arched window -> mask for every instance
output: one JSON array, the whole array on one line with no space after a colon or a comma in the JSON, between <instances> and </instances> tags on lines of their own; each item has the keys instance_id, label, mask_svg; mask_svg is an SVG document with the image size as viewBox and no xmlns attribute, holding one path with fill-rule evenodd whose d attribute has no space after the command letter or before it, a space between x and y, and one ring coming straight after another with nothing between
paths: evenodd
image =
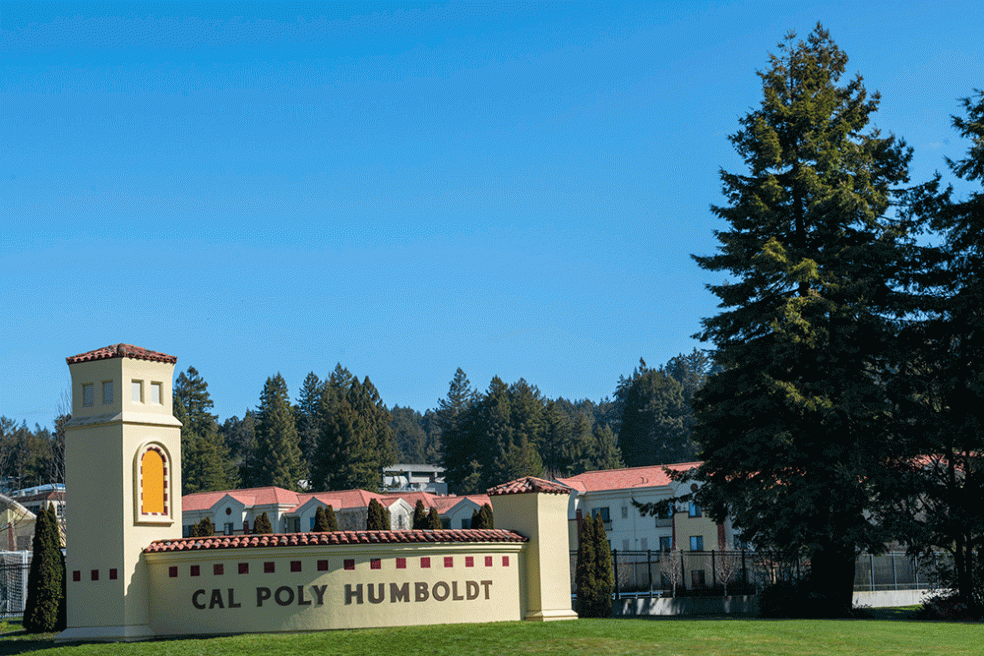
<instances>
[{"instance_id":1,"label":"arched window","mask_svg":"<svg viewBox=\"0 0 984 656\"><path fill-rule=\"evenodd\" d=\"M136 469L136 508L137 520L154 522L167 521L171 519L170 486L170 464L167 452L162 445L153 443L147 445L137 454Z\"/></svg>"}]
</instances>

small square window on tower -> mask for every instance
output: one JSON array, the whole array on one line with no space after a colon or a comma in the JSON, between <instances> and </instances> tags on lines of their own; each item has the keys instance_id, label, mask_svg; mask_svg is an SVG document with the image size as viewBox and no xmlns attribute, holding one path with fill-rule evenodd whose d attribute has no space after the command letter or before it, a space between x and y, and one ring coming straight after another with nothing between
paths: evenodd
<instances>
[{"instance_id":1,"label":"small square window on tower","mask_svg":"<svg viewBox=\"0 0 984 656\"><path fill-rule=\"evenodd\" d=\"M131 403L143 403L143 381L139 380L131 380Z\"/></svg>"},{"instance_id":2,"label":"small square window on tower","mask_svg":"<svg viewBox=\"0 0 984 656\"><path fill-rule=\"evenodd\" d=\"M114 399L113 396L113 381L103 381L102 386L102 403L105 405L112 404Z\"/></svg>"},{"instance_id":3,"label":"small square window on tower","mask_svg":"<svg viewBox=\"0 0 984 656\"><path fill-rule=\"evenodd\" d=\"M86 383L82 385L82 403L84 407L92 407L94 404L94 384L90 383Z\"/></svg>"},{"instance_id":4,"label":"small square window on tower","mask_svg":"<svg viewBox=\"0 0 984 656\"><path fill-rule=\"evenodd\" d=\"M148 403L160 405L162 402L162 383L158 382L151 382L150 386Z\"/></svg>"}]
</instances>

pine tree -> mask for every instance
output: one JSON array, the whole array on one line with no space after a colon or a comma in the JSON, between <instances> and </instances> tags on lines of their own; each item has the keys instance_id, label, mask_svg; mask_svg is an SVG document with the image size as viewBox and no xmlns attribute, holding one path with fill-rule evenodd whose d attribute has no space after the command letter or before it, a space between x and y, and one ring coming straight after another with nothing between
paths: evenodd
<instances>
[{"instance_id":1,"label":"pine tree","mask_svg":"<svg viewBox=\"0 0 984 656\"><path fill-rule=\"evenodd\" d=\"M433 530L438 530L442 528L442 523L437 510L436 507L430 507L428 514L427 520L428 520L426 528Z\"/></svg>"},{"instance_id":2,"label":"pine tree","mask_svg":"<svg viewBox=\"0 0 984 656\"><path fill-rule=\"evenodd\" d=\"M685 419L689 412L684 400L682 384L659 370L647 369L634 377L626 392L618 439L623 459L628 467L692 461L697 450L690 439Z\"/></svg>"},{"instance_id":3,"label":"pine tree","mask_svg":"<svg viewBox=\"0 0 984 656\"><path fill-rule=\"evenodd\" d=\"M253 534L273 534L274 530L270 519L266 512L264 512L254 520Z\"/></svg>"},{"instance_id":4,"label":"pine tree","mask_svg":"<svg viewBox=\"0 0 984 656\"><path fill-rule=\"evenodd\" d=\"M182 455L182 494L227 489L233 486L233 470L227 447L219 434L216 416L208 411L214 406L207 388L207 384L194 367L189 367L187 371L179 374L175 382L173 394L173 414L182 424L181 433Z\"/></svg>"},{"instance_id":5,"label":"pine tree","mask_svg":"<svg viewBox=\"0 0 984 656\"><path fill-rule=\"evenodd\" d=\"M412 529L417 530L426 528L427 518L427 514L425 508L421 499L418 499L415 505L412 523Z\"/></svg>"},{"instance_id":6,"label":"pine tree","mask_svg":"<svg viewBox=\"0 0 984 656\"><path fill-rule=\"evenodd\" d=\"M294 407L295 415L295 422L297 429L303 467L308 472L314 459L320 432L319 417L318 410L324 384L315 373L311 372L304 378L297 403Z\"/></svg>"},{"instance_id":7,"label":"pine tree","mask_svg":"<svg viewBox=\"0 0 984 656\"><path fill-rule=\"evenodd\" d=\"M328 522L324 506L318 506L315 513L314 524L312 531L317 532L325 532L329 530Z\"/></svg>"},{"instance_id":8,"label":"pine tree","mask_svg":"<svg viewBox=\"0 0 984 656\"><path fill-rule=\"evenodd\" d=\"M33 553L28 578L28 588L23 621L24 629L30 633L50 632L58 629L60 621L64 616L64 592L65 566L62 554L57 519L52 506L38 512L35 524L35 532L32 545Z\"/></svg>"},{"instance_id":9,"label":"pine tree","mask_svg":"<svg viewBox=\"0 0 984 656\"><path fill-rule=\"evenodd\" d=\"M276 376L267 379L261 397L261 402L256 415L256 436L257 442L256 457L254 463L256 467L255 482L261 486L276 486L291 490L297 490L300 481L304 476L297 432L285 382L279 372Z\"/></svg>"},{"instance_id":10,"label":"pine tree","mask_svg":"<svg viewBox=\"0 0 984 656\"><path fill-rule=\"evenodd\" d=\"M326 530L330 532L334 532L339 530L337 519L333 509L332 505L328 505L325 511L327 528Z\"/></svg>"},{"instance_id":11,"label":"pine tree","mask_svg":"<svg viewBox=\"0 0 984 656\"><path fill-rule=\"evenodd\" d=\"M729 514L748 540L791 558L807 557L811 562L810 593L828 613L840 615L851 611L855 553L884 546L888 536L870 517L879 498L876 490L887 478L892 436L885 387L902 355L896 345L893 318L907 311L908 300L897 291L907 265L905 223L887 213L906 178L910 154L904 144L865 130L879 97L867 95L860 76L839 87L848 59L819 25L803 43L790 34L760 76L764 93L761 105L741 120L741 129L730 139L747 166L746 174L721 173L727 205L712 208L729 226L716 233L720 243L718 254L694 258L705 271L724 272L731 281L708 287L720 300L721 314L704 320L700 339L715 344L715 359L724 369L710 378L696 396L697 434L704 460L694 478L706 482L697 494L697 501L718 520Z\"/></svg>"}]
</instances>

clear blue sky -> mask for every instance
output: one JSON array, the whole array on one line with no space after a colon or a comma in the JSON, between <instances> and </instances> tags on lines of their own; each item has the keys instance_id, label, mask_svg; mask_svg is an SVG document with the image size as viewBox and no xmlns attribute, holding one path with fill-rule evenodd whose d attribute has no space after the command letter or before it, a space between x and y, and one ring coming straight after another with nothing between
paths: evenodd
<instances>
[{"instance_id":1,"label":"clear blue sky","mask_svg":"<svg viewBox=\"0 0 984 656\"><path fill-rule=\"evenodd\" d=\"M49 426L70 379L64 357L122 341L176 355L179 372L193 365L205 378L221 420L256 406L266 377L282 372L294 398L308 371L325 378L338 362L374 382L388 406L435 407L459 366L480 390L497 374L508 383L523 377L549 397L601 399L643 358L652 366L700 345L691 338L716 302L703 286L712 279L688 258L714 251L712 203L721 202L718 169L741 170L726 137L760 98L758 71L788 29L805 36L820 20L883 101L875 125L904 138L915 148L913 179L923 180L967 148L948 125L959 99L984 86L984 8L979 2L872 2L465 3L245 4L0 4L0 415Z\"/></svg>"}]
</instances>

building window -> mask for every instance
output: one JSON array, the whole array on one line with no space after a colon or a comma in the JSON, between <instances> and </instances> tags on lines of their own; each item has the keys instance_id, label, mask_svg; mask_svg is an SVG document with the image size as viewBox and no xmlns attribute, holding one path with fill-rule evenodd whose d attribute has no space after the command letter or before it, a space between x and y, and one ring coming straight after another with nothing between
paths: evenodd
<instances>
[{"instance_id":1,"label":"building window","mask_svg":"<svg viewBox=\"0 0 984 656\"><path fill-rule=\"evenodd\" d=\"M162 404L162 383L158 382L150 382L150 397L148 402L150 403L159 405Z\"/></svg>"},{"instance_id":2,"label":"building window","mask_svg":"<svg viewBox=\"0 0 984 656\"><path fill-rule=\"evenodd\" d=\"M461 524L460 528L463 529L469 529L470 527L471 522L470 518L465 518L460 520L460 524Z\"/></svg>"},{"instance_id":3,"label":"building window","mask_svg":"<svg viewBox=\"0 0 984 656\"><path fill-rule=\"evenodd\" d=\"M82 399L84 407L92 407L94 404L94 385L90 383L86 383L82 385Z\"/></svg>"},{"instance_id":4,"label":"building window","mask_svg":"<svg viewBox=\"0 0 984 656\"><path fill-rule=\"evenodd\" d=\"M143 403L143 381L139 380L131 380L131 403Z\"/></svg>"},{"instance_id":5,"label":"building window","mask_svg":"<svg viewBox=\"0 0 984 656\"><path fill-rule=\"evenodd\" d=\"M689 507L689 517L702 517L702 513L700 508L695 502L690 502Z\"/></svg>"},{"instance_id":6,"label":"building window","mask_svg":"<svg viewBox=\"0 0 984 656\"><path fill-rule=\"evenodd\" d=\"M182 530L182 537L186 538L191 536L191 533L195 525L183 525Z\"/></svg>"},{"instance_id":7,"label":"building window","mask_svg":"<svg viewBox=\"0 0 984 656\"><path fill-rule=\"evenodd\" d=\"M672 550L672 536L661 536L659 539L659 547L660 551L668 551Z\"/></svg>"},{"instance_id":8,"label":"building window","mask_svg":"<svg viewBox=\"0 0 984 656\"><path fill-rule=\"evenodd\" d=\"M610 511L608 507L602 507L600 508L596 508L593 512L595 516L600 516L603 522L610 523L611 520L610 515Z\"/></svg>"},{"instance_id":9,"label":"building window","mask_svg":"<svg viewBox=\"0 0 984 656\"><path fill-rule=\"evenodd\" d=\"M102 384L102 403L105 405L113 403L113 385L112 381L104 381Z\"/></svg>"},{"instance_id":10,"label":"building window","mask_svg":"<svg viewBox=\"0 0 984 656\"><path fill-rule=\"evenodd\" d=\"M630 549L629 539L625 538L627 539L623 539L623 551L629 551Z\"/></svg>"},{"instance_id":11,"label":"building window","mask_svg":"<svg viewBox=\"0 0 984 656\"><path fill-rule=\"evenodd\" d=\"M226 522L228 523L224 523L224 531L225 535L232 535L233 533L233 523L231 522Z\"/></svg>"},{"instance_id":12,"label":"building window","mask_svg":"<svg viewBox=\"0 0 984 656\"><path fill-rule=\"evenodd\" d=\"M628 510L627 506L622 506L621 509L621 513L622 519L627 519L628 517Z\"/></svg>"},{"instance_id":13,"label":"building window","mask_svg":"<svg viewBox=\"0 0 984 656\"><path fill-rule=\"evenodd\" d=\"M701 589L706 587L706 575L704 570L692 570L691 575L692 581L691 581L693 589Z\"/></svg>"},{"instance_id":14,"label":"building window","mask_svg":"<svg viewBox=\"0 0 984 656\"><path fill-rule=\"evenodd\" d=\"M703 536L690 536L690 551L704 551Z\"/></svg>"},{"instance_id":15,"label":"building window","mask_svg":"<svg viewBox=\"0 0 984 656\"><path fill-rule=\"evenodd\" d=\"M134 486L136 517L136 521L169 522L171 518L170 487L170 466L169 457L162 444L150 443L138 452L135 464L136 481Z\"/></svg>"},{"instance_id":16,"label":"building window","mask_svg":"<svg viewBox=\"0 0 984 656\"><path fill-rule=\"evenodd\" d=\"M644 537L640 539L640 549L643 551L648 551L648 538Z\"/></svg>"}]
</instances>

